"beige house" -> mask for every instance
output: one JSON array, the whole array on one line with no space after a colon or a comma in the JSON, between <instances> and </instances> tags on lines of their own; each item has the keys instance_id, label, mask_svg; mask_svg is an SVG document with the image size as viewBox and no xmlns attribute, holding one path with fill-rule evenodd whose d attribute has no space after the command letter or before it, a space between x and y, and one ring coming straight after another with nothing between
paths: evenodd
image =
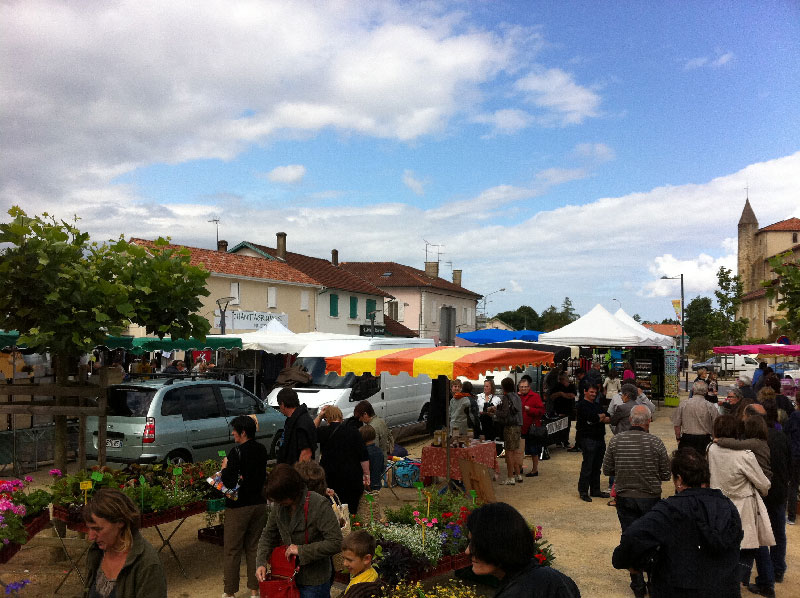
<instances>
[{"instance_id":1,"label":"beige house","mask_svg":"<svg viewBox=\"0 0 800 598\"><path fill-rule=\"evenodd\" d=\"M210 274L207 280L208 296L202 298L203 305L200 312L212 325L211 334L221 333L219 301L226 310L226 333L232 334L257 330L273 319L277 319L295 333L308 332L315 330L316 312L316 296L323 286L309 276L284 263L260 258L228 253L226 241L219 241L218 251L172 244L168 247L183 247L189 251L191 264L205 268ZM145 246L154 246L152 241L133 238L130 242ZM144 336L144 330L134 326L130 332L135 336Z\"/></svg>"},{"instance_id":2,"label":"beige house","mask_svg":"<svg viewBox=\"0 0 800 598\"><path fill-rule=\"evenodd\" d=\"M305 274L321 285L321 290L315 296L316 305L315 331L331 333L368 336L374 331L378 336L388 333L384 319L384 301L393 298L390 294L378 288L340 266L338 256L338 250L332 249L330 260L308 256L287 251L287 235L283 231L276 234L276 248L247 241L241 242L229 251L233 254L250 256L288 265Z\"/></svg>"},{"instance_id":3,"label":"beige house","mask_svg":"<svg viewBox=\"0 0 800 598\"><path fill-rule=\"evenodd\" d=\"M341 262L342 267L391 295L384 303L384 310L389 317L417 333L420 338L433 338L439 344L453 345L457 333L475 330L477 302L482 296L461 286L461 270L453 270L453 280L449 281L439 278L439 262L426 262L424 271L393 262Z\"/></svg>"},{"instance_id":4,"label":"beige house","mask_svg":"<svg viewBox=\"0 0 800 598\"><path fill-rule=\"evenodd\" d=\"M775 321L781 317L777 309L777 299L766 297L766 290L759 284L765 280L773 279L774 275L769 265L769 259L774 256L791 250L797 259L800 254L800 218L791 218L760 228L748 198L738 224L738 256L737 273L742 279L744 295L737 316L748 318L747 338L760 338L771 342L775 340Z\"/></svg>"}]
</instances>

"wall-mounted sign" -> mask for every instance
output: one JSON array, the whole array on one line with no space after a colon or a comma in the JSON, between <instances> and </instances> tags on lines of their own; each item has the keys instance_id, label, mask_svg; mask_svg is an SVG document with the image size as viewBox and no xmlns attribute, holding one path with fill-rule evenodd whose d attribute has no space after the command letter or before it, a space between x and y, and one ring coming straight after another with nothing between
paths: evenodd
<instances>
[{"instance_id":1,"label":"wall-mounted sign","mask_svg":"<svg viewBox=\"0 0 800 598\"><path fill-rule=\"evenodd\" d=\"M386 332L385 325L380 325L378 324L374 325L368 324L366 325L360 325L360 336L385 336Z\"/></svg>"},{"instance_id":2,"label":"wall-mounted sign","mask_svg":"<svg viewBox=\"0 0 800 598\"><path fill-rule=\"evenodd\" d=\"M254 311L232 310L226 310L226 332L234 330L256 330L266 325L272 320L277 320L286 327L288 328L288 315L284 313L258 312ZM215 310L214 327L219 329L220 325L220 314L219 310Z\"/></svg>"}]
</instances>

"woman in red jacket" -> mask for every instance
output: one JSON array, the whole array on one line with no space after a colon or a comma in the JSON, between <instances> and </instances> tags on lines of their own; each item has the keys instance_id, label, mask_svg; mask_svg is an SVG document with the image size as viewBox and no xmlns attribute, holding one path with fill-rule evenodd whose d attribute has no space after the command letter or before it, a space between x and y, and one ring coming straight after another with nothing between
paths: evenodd
<instances>
[{"instance_id":1,"label":"woman in red jacket","mask_svg":"<svg viewBox=\"0 0 800 598\"><path fill-rule=\"evenodd\" d=\"M528 434L533 428L542 426L542 418L545 414L545 408L542 400L539 394L531 390L531 380L530 376L526 375L521 378L518 387L519 395L521 400L523 416L522 434L525 439L525 455L530 455L532 462L532 467L531 471L524 475L527 477L538 477L539 457L542 449L542 445L531 439Z\"/></svg>"}]
</instances>

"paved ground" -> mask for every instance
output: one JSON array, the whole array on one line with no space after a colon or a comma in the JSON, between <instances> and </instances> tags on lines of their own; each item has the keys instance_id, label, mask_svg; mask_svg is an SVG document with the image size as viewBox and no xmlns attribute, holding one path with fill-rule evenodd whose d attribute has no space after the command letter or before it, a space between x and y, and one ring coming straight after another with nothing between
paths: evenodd
<instances>
[{"instance_id":1,"label":"paved ground","mask_svg":"<svg viewBox=\"0 0 800 598\"><path fill-rule=\"evenodd\" d=\"M581 458L580 453L568 453L562 449L553 449L551 460L541 463L539 478L527 478L524 484L511 487L495 486L497 498L515 506L531 521L543 526L545 537L555 546L556 567L573 578L579 586L584 597L625 598L631 596L627 572L614 570L610 565L611 554L618 541L619 526L615 511L602 500L586 503L579 500L576 486ZM196 540L196 530L204 525L204 515L197 515L188 520L174 538L174 545L188 572L188 579L182 576L170 554L163 556L171 598L218 598L222 591L221 548L201 543ZM30 577L33 582L23 595L33 597L49 597L66 569L66 561L49 565L49 549L39 546L35 541L2 567L3 580ZM787 526L789 567L784 583L777 586L777 596L800 596L800 526ZM677 448L670 420L673 408L660 407L651 430L663 439L669 451ZM59 594L67 597L80 596L80 585L73 576ZM418 455L426 440L410 440L407 444L412 453ZM413 501L417 491L399 488L398 494L402 500ZM145 537L156 545L158 538L154 530L144 530ZM672 483L664 483L664 495L672 494ZM390 492L383 491L387 502L393 502ZM37 474L37 479L47 478L45 474ZM505 468L501 461L501 480ZM241 590L239 596L244 596L248 593Z\"/></svg>"}]
</instances>

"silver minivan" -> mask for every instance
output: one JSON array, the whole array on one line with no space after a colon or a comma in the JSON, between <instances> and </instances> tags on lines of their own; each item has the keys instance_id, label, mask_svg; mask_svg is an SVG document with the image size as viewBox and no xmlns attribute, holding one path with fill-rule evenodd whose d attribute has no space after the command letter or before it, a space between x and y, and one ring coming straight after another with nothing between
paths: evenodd
<instances>
[{"instance_id":1,"label":"silver minivan","mask_svg":"<svg viewBox=\"0 0 800 598\"><path fill-rule=\"evenodd\" d=\"M109 388L106 442L106 458L109 463L149 463L168 460L175 463L200 461L219 457L219 451L227 449L234 443L229 422L238 415L255 415L259 423L256 439L267 447L271 458L275 456L277 443L282 434L285 417L273 408L264 406L261 400L236 384L209 379L187 380L168 378L119 384ZM87 459L97 460L98 417L87 417Z\"/></svg>"}]
</instances>

